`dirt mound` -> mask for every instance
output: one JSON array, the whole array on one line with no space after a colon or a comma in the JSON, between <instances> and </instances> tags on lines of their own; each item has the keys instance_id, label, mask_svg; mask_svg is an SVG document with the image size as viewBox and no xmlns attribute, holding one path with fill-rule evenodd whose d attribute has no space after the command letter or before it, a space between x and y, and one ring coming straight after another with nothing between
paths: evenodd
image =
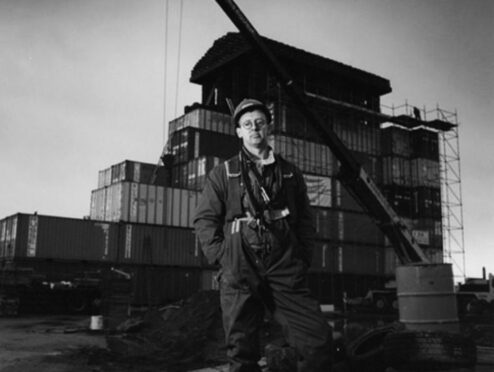
<instances>
[{"instance_id":1,"label":"dirt mound","mask_svg":"<svg viewBox=\"0 0 494 372\"><path fill-rule=\"evenodd\" d=\"M107 342L109 350L120 357L121 362L132 363L141 362L148 366L155 365L168 368L167 370L174 370L186 365L190 367L194 365L205 366L225 361L223 346L224 338L221 323L221 313L218 291L203 291L195 294L189 298L157 310L150 311L141 318L130 319L120 325L118 329L122 334L107 335Z\"/></svg>"}]
</instances>

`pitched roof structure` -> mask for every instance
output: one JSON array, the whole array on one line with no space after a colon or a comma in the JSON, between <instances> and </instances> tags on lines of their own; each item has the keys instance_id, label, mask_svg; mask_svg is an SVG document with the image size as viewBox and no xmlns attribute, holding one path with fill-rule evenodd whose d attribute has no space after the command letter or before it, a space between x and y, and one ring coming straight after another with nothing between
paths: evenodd
<instances>
[{"instance_id":1,"label":"pitched roof structure","mask_svg":"<svg viewBox=\"0 0 494 372\"><path fill-rule=\"evenodd\" d=\"M276 56L282 60L290 60L302 65L332 74L337 75L345 79L367 87L382 95L391 92L391 88L389 80L370 73L333 60L279 42L268 38L262 37L267 46ZM230 32L215 41L212 46L196 64L192 71L190 81L199 84L208 76L223 66L244 55L252 52L252 47L244 38L240 33L236 33Z\"/></svg>"}]
</instances>

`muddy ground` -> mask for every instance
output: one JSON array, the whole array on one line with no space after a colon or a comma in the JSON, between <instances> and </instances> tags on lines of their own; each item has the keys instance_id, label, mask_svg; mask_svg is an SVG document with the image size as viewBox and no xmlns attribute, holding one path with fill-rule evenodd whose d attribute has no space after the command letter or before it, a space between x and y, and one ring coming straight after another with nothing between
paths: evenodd
<instances>
[{"instance_id":1,"label":"muddy ground","mask_svg":"<svg viewBox=\"0 0 494 372\"><path fill-rule=\"evenodd\" d=\"M189 364L185 359L179 364L170 363L170 358L164 357L161 364L158 358L125 357L109 351L107 347L108 334L89 331L89 316L32 316L28 317L0 318L0 372L134 372L171 372L188 371L204 367L224 364L225 362L220 340L213 341L206 350L209 357L198 362L191 359ZM332 321L335 330L346 337L354 338L368 329L385 323L391 320L380 317L367 316L362 319L336 319ZM494 346L494 324L491 319L481 320L471 319L462 323L464 333L471 335L479 345ZM474 371L479 372L494 371L494 365L478 365Z\"/></svg>"}]
</instances>

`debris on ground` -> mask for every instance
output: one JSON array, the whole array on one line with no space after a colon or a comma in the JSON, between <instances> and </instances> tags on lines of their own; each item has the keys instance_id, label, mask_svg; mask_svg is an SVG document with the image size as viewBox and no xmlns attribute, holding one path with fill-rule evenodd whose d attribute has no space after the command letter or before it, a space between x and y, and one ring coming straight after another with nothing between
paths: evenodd
<instances>
[{"instance_id":1,"label":"debris on ground","mask_svg":"<svg viewBox=\"0 0 494 372\"><path fill-rule=\"evenodd\" d=\"M148 365L157 365L173 370L185 365L189 366L193 365L204 366L225 362L224 351L224 338L221 323L221 313L218 291L203 291L195 294L189 298L162 308L148 311L142 318L132 318L119 325L117 329L119 333L106 336L109 352L119 355L120 359L128 362L141 361Z\"/></svg>"}]
</instances>

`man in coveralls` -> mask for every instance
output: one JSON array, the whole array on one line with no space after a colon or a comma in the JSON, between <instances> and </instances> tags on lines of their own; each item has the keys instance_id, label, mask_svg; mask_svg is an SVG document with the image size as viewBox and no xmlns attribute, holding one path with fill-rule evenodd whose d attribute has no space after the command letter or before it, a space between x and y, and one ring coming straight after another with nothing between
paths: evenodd
<instances>
[{"instance_id":1,"label":"man in coveralls","mask_svg":"<svg viewBox=\"0 0 494 372\"><path fill-rule=\"evenodd\" d=\"M238 137L242 139L242 147L238 155L214 168L208 176L196 212L194 225L204 253L210 263L219 263L221 267L219 275L221 304L228 356L230 363L230 372L256 372L261 370L257 363L260 357L259 332L265 309L269 310L274 318L282 327L286 341L296 349L299 356L298 371L322 372L331 370L331 330L320 310L318 302L310 295L306 281L306 275L311 259L311 250L315 233L305 182L299 169L272 151L267 140L271 118L268 108L262 102L252 99L245 99L235 109L233 119Z\"/></svg>"}]
</instances>

